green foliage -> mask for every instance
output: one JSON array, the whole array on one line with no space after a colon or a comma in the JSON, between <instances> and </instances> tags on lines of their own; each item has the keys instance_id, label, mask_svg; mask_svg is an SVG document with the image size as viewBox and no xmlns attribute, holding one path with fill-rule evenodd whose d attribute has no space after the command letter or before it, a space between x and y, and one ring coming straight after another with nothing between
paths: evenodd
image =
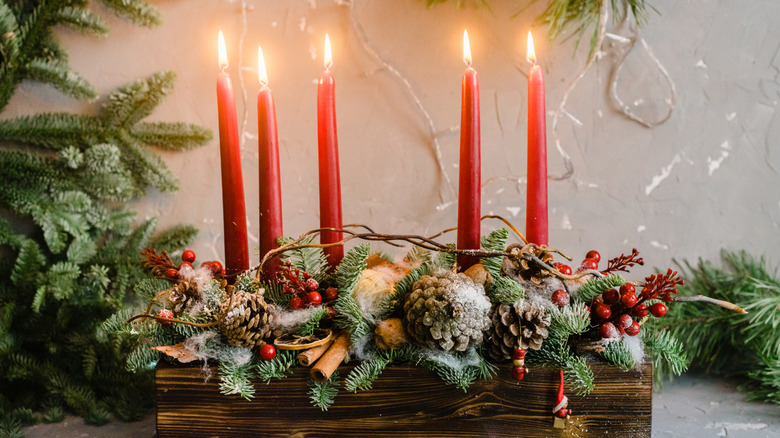
<instances>
[{"instance_id":1,"label":"green foliage","mask_svg":"<svg viewBox=\"0 0 780 438\"><path fill-rule=\"evenodd\" d=\"M506 248L506 244L509 236L509 232L505 227L494 231L487 235L481 238L481 245L484 250L493 251L502 251ZM503 257L483 257L480 261L494 278L501 276L501 266L503 262Z\"/></svg>"},{"instance_id":2,"label":"green foliage","mask_svg":"<svg viewBox=\"0 0 780 438\"><path fill-rule=\"evenodd\" d=\"M681 273L686 285L678 287L678 296L703 295L737 304L749 313L741 314L707 303L691 302L672 303L665 318L654 318L652 324L645 324L657 338L669 347L663 351L670 351L661 356L673 358L684 351L690 359L690 367L718 375L738 375L752 379L742 388L748 391L748 397L780 404L780 383L775 372L780 362L780 295L780 281L775 270L770 270L765 259L753 257L744 252L733 252L723 251L722 256L722 265L716 267L713 263L700 260L695 267L687 262L682 265ZM671 360L668 366L657 366L658 371L669 377L684 368L684 360ZM648 337L648 351L653 340ZM679 340L679 345L674 343L671 339Z\"/></svg>"},{"instance_id":3,"label":"green foliage","mask_svg":"<svg viewBox=\"0 0 780 438\"><path fill-rule=\"evenodd\" d=\"M283 262L291 262L293 268L310 274L316 280L321 283L327 277L329 268L326 256L322 248L310 247L304 247L285 251L282 257ZM281 237L277 240L280 245L284 245L289 243L296 239L288 237ZM304 245L313 243L314 236L308 236L298 243Z\"/></svg>"},{"instance_id":4,"label":"green foliage","mask_svg":"<svg viewBox=\"0 0 780 438\"><path fill-rule=\"evenodd\" d=\"M319 327L321 321L326 318L330 315L330 311L325 307L318 307L314 312L310 318L304 323L294 328L294 331L298 334L302 336L309 336L313 334L315 330Z\"/></svg>"},{"instance_id":5,"label":"green foliage","mask_svg":"<svg viewBox=\"0 0 780 438\"><path fill-rule=\"evenodd\" d=\"M236 394L248 400L254 397L255 389L250 380L253 376L252 368L253 368L251 361L243 362L238 362L230 360L221 360L218 365L220 377L220 392L225 395L231 395Z\"/></svg>"},{"instance_id":6,"label":"green foliage","mask_svg":"<svg viewBox=\"0 0 780 438\"><path fill-rule=\"evenodd\" d=\"M338 392L338 371L335 371L328 380L321 382L310 380L309 387L310 400L313 406L319 407L323 411L327 411L329 407L333 404Z\"/></svg>"},{"instance_id":7,"label":"green foliage","mask_svg":"<svg viewBox=\"0 0 780 438\"><path fill-rule=\"evenodd\" d=\"M434 269L430 262L425 262L417 268L412 270L394 285L393 291L389 296L385 298L382 304L382 310L380 313L380 319L387 319L402 307L407 295L412 291L412 287L419 278L425 275L431 275Z\"/></svg>"},{"instance_id":8,"label":"green foliage","mask_svg":"<svg viewBox=\"0 0 780 438\"><path fill-rule=\"evenodd\" d=\"M158 249L177 250L192 241L196 230L190 226L175 227L156 235L156 219L141 220L124 204L152 187L162 191L175 189L179 183L149 146L170 150L184 150L207 142L212 134L201 127L180 123L142 122L172 89L174 73L164 72L130 84L111 94L96 116L54 112L0 120L0 253L0 393L0 422L11 425L27 411L40 411L46 421L60 420L66 410L78 414L91 424L104 423L112 413L122 419L135 419L150 406L153 384L149 373L134 375L124 370L129 356L131 368L148 369L158 355L147 344L139 345L123 322L130 315L122 309L138 297L126 295L131 287L146 276L138 255L148 245L159 245ZM19 84L26 79L48 84L77 99L95 99L94 89L69 66L67 57L52 28L62 24L84 34L106 34L108 27L84 0L19 1L0 0L0 110L4 110ZM156 10L141 0L103 0L107 8L140 24L150 25L158 21ZM139 333L149 336L149 342L170 341L177 333L160 331L158 324L141 324ZM120 332L119 338L108 337L100 323L113 315L105 327Z\"/></svg>"},{"instance_id":9,"label":"green foliage","mask_svg":"<svg viewBox=\"0 0 780 438\"><path fill-rule=\"evenodd\" d=\"M602 354L602 356L614 365L618 366L625 370L629 370L635 367L635 361L630 351L623 338L619 341L612 342L608 343L605 350Z\"/></svg>"},{"instance_id":10,"label":"green foliage","mask_svg":"<svg viewBox=\"0 0 780 438\"><path fill-rule=\"evenodd\" d=\"M296 352L288 350L278 350L275 358L268 361L262 361L256 365L257 376L268 384L272 378L281 379L286 377L292 372L291 368L297 364Z\"/></svg>"},{"instance_id":11,"label":"green foliage","mask_svg":"<svg viewBox=\"0 0 780 438\"><path fill-rule=\"evenodd\" d=\"M579 300L587 303L597 296L610 289L622 286L626 281L618 274L611 274L604 277L596 277L589 280L588 282L578 289L574 295Z\"/></svg>"},{"instance_id":12,"label":"green foliage","mask_svg":"<svg viewBox=\"0 0 780 438\"><path fill-rule=\"evenodd\" d=\"M501 274L502 275L494 276L493 281L486 293L491 302L496 303L500 303L510 305L519 302L525 298L525 292L522 286L517 282Z\"/></svg>"},{"instance_id":13,"label":"green foliage","mask_svg":"<svg viewBox=\"0 0 780 438\"><path fill-rule=\"evenodd\" d=\"M366 245L360 245L347 252L337 270L336 281L339 291L339 295L333 307L337 314L335 321L336 327L343 329L350 333L352 339L358 339L368 334L371 328L369 323L364 316L352 293L362 272L366 266L366 262L370 254L370 247Z\"/></svg>"},{"instance_id":14,"label":"green foliage","mask_svg":"<svg viewBox=\"0 0 780 438\"><path fill-rule=\"evenodd\" d=\"M385 351L376 351L376 355L363 361L351 371L345 380L345 390L352 392L357 392L357 390L368 390L372 388L372 384L379 376L386 367L398 359L404 357L408 354L408 350L391 350Z\"/></svg>"},{"instance_id":15,"label":"green foliage","mask_svg":"<svg viewBox=\"0 0 780 438\"><path fill-rule=\"evenodd\" d=\"M689 362L686 350L684 345L668 331L662 331L655 333L643 333L643 339L647 352L653 360L654 368L653 370L656 383L659 388L662 386L664 376L678 376L687 370Z\"/></svg>"}]
</instances>

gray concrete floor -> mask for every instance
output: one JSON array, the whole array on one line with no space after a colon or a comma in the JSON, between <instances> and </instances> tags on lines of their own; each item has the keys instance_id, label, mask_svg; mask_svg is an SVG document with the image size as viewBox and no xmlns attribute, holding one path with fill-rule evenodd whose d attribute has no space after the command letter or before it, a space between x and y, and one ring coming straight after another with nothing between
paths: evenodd
<instances>
[{"instance_id":1,"label":"gray concrete floor","mask_svg":"<svg viewBox=\"0 0 780 438\"><path fill-rule=\"evenodd\" d=\"M661 438L674 437L780 438L780 406L754 402L746 402L743 395L736 390L737 382L725 380L718 380L696 375L687 375L670 383L665 384L663 392L655 394L653 400L653 437ZM27 438L148 438L154 436L155 428L155 420L153 411L140 422L126 423L115 421L101 427L87 426L80 418L68 417L63 423L33 426L26 429Z\"/></svg>"}]
</instances>

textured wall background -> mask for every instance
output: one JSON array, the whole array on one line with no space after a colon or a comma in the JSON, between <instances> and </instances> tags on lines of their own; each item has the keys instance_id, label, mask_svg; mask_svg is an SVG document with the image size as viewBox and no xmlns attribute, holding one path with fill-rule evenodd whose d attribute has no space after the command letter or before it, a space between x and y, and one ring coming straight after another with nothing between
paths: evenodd
<instances>
[{"instance_id":1,"label":"textured wall background","mask_svg":"<svg viewBox=\"0 0 780 438\"><path fill-rule=\"evenodd\" d=\"M111 36L102 40L60 31L71 56L71 64L105 95L121 84L169 68L179 73L176 88L152 119L193 122L217 130L215 84L217 65L216 35L220 28L225 33L233 76L240 91L239 119L243 116L243 163L251 235L257 233L256 74L257 44L262 44L276 101L281 153L285 234L296 235L318 226L315 84L322 69L322 44L327 31L334 48L344 221L366 223L380 232L430 234L455 224L462 32L468 28L481 90L483 169L483 213L499 213L524 229L526 128L525 36L545 2L491 1L492 10L470 4L459 10L453 2L428 9L422 0L358 1L356 5L326 0L162 0L153 2L163 13L164 25L150 31L113 19ZM626 46L620 39L635 36L631 29L611 22L604 52L570 92L562 112L559 107L569 84L583 71L587 58L587 39L575 53L574 39L551 44L536 27L537 54L546 73L550 175L558 178L566 173L564 156L555 148L556 133L574 171L569 177L550 181L550 243L578 259L593 247L609 258L637 246L650 266L666 266L674 258L716 257L720 248L745 249L777 260L780 183L780 118L777 113L780 85L780 4L771 0L743 2L652 0L658 11L638 33L639 39L615 77ZM162 225L189 221L203 229L195 249L201 258L223 258L218 140L202 149L163 157L182 182L182 190L172 195L155 193L137 204L143 215L160 215ZM9 107L6 117L42 110L96 111L94 105L78 104L38 85L26 84ZM651 129L629 119L618 109L612 88L629 109L647 121L660 121L672 110L669 120ZM486 222L484 232L501 226L499 222Z\"/></svg>"}]
</instances>

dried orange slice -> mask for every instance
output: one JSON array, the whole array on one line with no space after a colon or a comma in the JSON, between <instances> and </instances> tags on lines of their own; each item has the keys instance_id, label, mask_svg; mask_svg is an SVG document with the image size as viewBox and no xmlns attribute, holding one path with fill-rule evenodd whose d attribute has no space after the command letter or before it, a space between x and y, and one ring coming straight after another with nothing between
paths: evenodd
<instances>
[{"instance_id":1,"label":"dried orange slice","mask_svg":"<svg viewBox=\"0 0 780 438\"><path fill-rule=\"evenodd\" d=\"M323 344L332 339L332 331L328 329L315 329L313 334L307 336L303 336L295 334L285 334L276 338L274 341L274 345L279 349L284 350L300 350L312 348Z\"/></svg>"}]
</instances>

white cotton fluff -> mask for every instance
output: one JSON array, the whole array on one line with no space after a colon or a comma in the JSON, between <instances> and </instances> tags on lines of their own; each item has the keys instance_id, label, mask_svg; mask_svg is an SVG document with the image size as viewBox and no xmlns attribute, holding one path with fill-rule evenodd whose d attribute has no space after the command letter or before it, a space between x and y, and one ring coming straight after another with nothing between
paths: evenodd
<instances>
[{"instance_id":1,"label":"white cotton fluff","mask_svg":"<svg viewBox=\"0 0 780 438\"><path fill-rule=\"evenodd\" d=\"M353 297L363 313L363 316L371 321L375 321L381 310L381 305L384 300L393 290L395 283L399 280L400 274L393 269L381 266L378 266L373 268L364 270L361 274L352 293Z\"/></svg>"},{"instance_id":2,"label":"white cotton fluff","mask_svg":"<svg viewBox=\"0 0 780 438\"><path fill-rule=\"evenodd\" d=\"M195 269L193 269L186 266L179 270L179 277L184 280L195 284L198 292L202 293L209 284L213 278L211 269L202 266Z\"/></svg>"},{"instance_id":3,"label":"white cotton fluff","mask_svg":"<svg viewBox=\"0 0 780 438\"><path fill-rule=\"evenodd\" d=\"M282 310L275 314L271 326L271 330L281 330L283 331L290 330L296 326L305 323L311 319L315 312L319 311L319 307L312 307L296 310Z\"/></svg>"},{"instance_id":4,"label":"white cotton fluff","mask_svg":"<svg viewBox=\"0 0 780 438\"><path fill-rule=\"evenodd\" d=\"M476 366L480 364L480 358L476 353L474 348L470 348L465 355L459 356L438 350L432 350L426 349L423 353L423 357L428 360L458 371L462 371L469 366Z\"/></svg>"},{"instance_id":5,"label":"white cotton fluff","mask_svg":"<svg viewBox=\"0 0 780 438\"><path fill-rule=\"evenodd\" d=\"M204 375L204 381L206 381L212 376L211 369L208 365L208 360L214 360L225 363L230 363L238 366L242 366L248 364L252 357L252 353L250 349L243 347L227 346L221 342L217 333L213 331L207 331L191 337L184 341L184 347L204 363L201 368Z\"/></svg>"},{"instance_id":6,"label":"white cotton fluff","mask_svg":"<svg viewBox=\"0 0 780 438\"><path fill-rule=\"evenodd\" d=\"M644 359L645 354L643 341L637 336L623 336L623 344L627 347L633 358L635 364L640 364Z\"/></svg>"}]
</instances>

